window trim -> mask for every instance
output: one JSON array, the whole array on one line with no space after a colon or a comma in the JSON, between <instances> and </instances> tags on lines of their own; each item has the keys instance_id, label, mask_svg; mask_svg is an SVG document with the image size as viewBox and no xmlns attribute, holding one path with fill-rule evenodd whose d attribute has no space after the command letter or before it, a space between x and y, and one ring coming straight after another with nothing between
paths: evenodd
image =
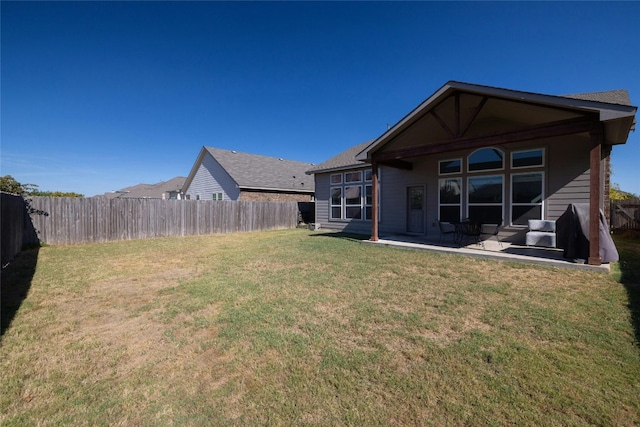
<instances>
[{"instance_id":1,"label":"window trim","mask_svg":"<svg viewBox=\"0 0 640 427\"><path fill-rule=\"evenodd\" d=\"M462 217L463 196L465 192L463 188L463 179L461 175L457 177L452 177L442 178L438 179L438 220L442 222L441 213L441 207L445 206L446 207L458 206L459 210L459 219L463 218ZM459 201L457 204L451 203L447 203L443 204L441 201L441 185L444 181L457 180L460 188Z\"/></svg>"},{"instance_id":2,"label":"window trim","mask_svg":"<svg viewBox=\"0 0 640 427\"><path fill-rule=\"evenodd\" d=\"M369 168L359 168L359 169L346 170L345 172L330 174L329 183L330 190L328 204L329 209L328 216L328 221L339 221L343 222L358 221L369 221L373 220L367 214L367 208L372 208L372 204L367 203L366 195L367 187L373 189L372 175L370 172L368 179L366 174L372 170ZM360 187L360 204L346 204L346 188L351 187ZM346 217L348 207L352 208L360 206L360 218L350 218ZM334 204L332 195L333 189L340 188L340 205ZM346 181L347 174L353 174L357 173L360 181ZM340 184L335 184L330 181L335 176L340 176ZM340 217L334 217L333 212L334 208L340 208ZM380 169L378 169L378 181L380 181ZM380 197L378 207L380 214ZM378 186L378 191L381 189Z\"/></svg>"},{"instance_id":3,"label":"window trim","mask_svg":"<svg viewBox=\"0 0 640 427\"><path fill-rule=\"evenodd\" d=\"M546 195L545 190L545 170L534 170L536 171L531 171L515 173L510 174L510 193L511 191L509 202L509 222L510 226L517 227L527 227L527 224L514 224L513 211L513 206L540 206L541 210L540 220L545 220L545 199ZM513 201L513 189L514 191L513 178L514 176L523 175L530 175L533 174L541 174L541 200L539 204L535 203L517 203Z\"/></svg>"},{"instance_id":4,"label":"window trim","mask_svg":"<svg viewBox=\"0 0 640 427\"><path fill-rule=\"evenodd\" d=\"M345 185L348 184L361 183L363 180L363 175L362 170L355 170L357 171L344 172L343 182ZM349 180L348 181L347 176L351 174L356 174L358 175L358 179L354 180Z\"/></svg>"},{"instance_id":5,"label":"window trim","mask_svg":"<svg viewBox=\"0 0 640 427\"><path fill-rule=\"evenodd\" d=\"M510 151L510 168L515 170L535 168L545 168L545 163L546 151L544 147L538 147L534 148ZM541 151L541 164L524 166L514 166L514 154L528 152L533 152L535 151Z\"/></svg>"},{"instance_id":6,"label":"window trim","mask_svg":"<svg viewBox=\"0 0 640 427\"><path fill-rule=\"evenodd\" d=\"M505 151L499 148L495 147L483 147L475 150L470 153L467 157L467 173L471 174L475 174L488 172L501 171L505 171ZM479 152L484 150L494 150L499 151L502 155L502 163L500 168L488 169L471 170L471 160L470 162L471 156Z\"/></svg>"},{"instance_id":7,"label":"window trim","mask_svg":"<svg viewBox=\"0 0 640 427\"><path fill-rule=\"evenodd\" d=\"M472 206L501 206L501 216L504 223L505 214L506 194L505 178L505 174L488 174L486 175L475 175L467 176L466 185L467 185L465 193L466 197L465 199L466 205L466 217L469 219L470 215L469 211ZM470 195L470 180L475 179L488 178L492 177L499 177L501 180L501 203L473 203L469 201Z\"/></svg>"},{"instance_id":8,"label":"window trim","mask_svg":"<svg viewBox=\"0 0 640 427\"><path fill-rule=\"evenodd\" d=\"M438 163L438 170L439 176L443 176L458 175L462 174L463 168L463 161L462 157L458 157L460 158L454 158L439 160ZM444 162L449 162L454 161L459 159L460 163L460 167L459 171L455 172L449 172L445 173L441 172L441 164Z\"/></svg>"},{"instance_id":9,"label":"window trim","mask_svg":"<svg viewBox=\"0 0 640 427\"><path fill-rule=\"evenodd\" d=\"M330 188L329 201L329 220L339 220L343 219L343 210L344 190L343 186L334 186ZM333 189L340 189L340 204L334 204L333 201L334 197L333 196ZM334 217L333 215L334 208L340 208L340 217Z\"/></svg>"}]
</instances>

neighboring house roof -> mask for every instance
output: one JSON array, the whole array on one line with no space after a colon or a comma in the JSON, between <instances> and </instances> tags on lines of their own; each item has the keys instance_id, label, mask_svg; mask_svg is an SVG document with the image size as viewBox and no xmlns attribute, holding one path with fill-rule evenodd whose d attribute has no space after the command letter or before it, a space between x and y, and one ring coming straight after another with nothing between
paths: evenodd
<instances>
[{"instance_id":1,"label":"neighboring house roof","mask_svg":"<svg viewBox=\"0 0 640 427\"><path fill-rule=\"evenodd\" d=\"M240 152L210 147L203 147L185 183L184 188L188 188L196 173L205 155L210 154L225 170L236 183L240 189L255 190L313 193L315 184L313 179L305 174L306 170L314 164Z\"/></svg>"},{"instance_id":2,"label":"neighboring house roof","mask_svg":"<svg viewBox=\"0 0 640 427\"><path fill-rule=\"evenodd\" d=\"M167 181L163 181L155 184L139 184L121 189L110 193L104 194L109 198L139 198L162 199L166 193L176 192L180 192L187 177L176 177Z\"/></svg>"},{"instance_id":3,"label":"neighboring house roof","mask_svg":"<svg viewBox=\"0 0 640 427\"><path fill-rule=\"evenodd\" d=\"M628 94L625 90L621 90L562 96L547 95L453 81L449 81L387 131L356 155L357 160L368 161L371 153L383 145L396 135L401 132L429 111L438 106L440 102L455 92L461 92L542 106L551 107L571 111L596 114L599 119L604 125L605 141L609 144L616 144L625 143L629 132L634 126L637 107L631 106Z\"/></svg>"},{"instance_id":4,"label":"neighboring house roof","mask_svg":"<svg viewBox=\"0 0 640 427\"><path fill-rule=\"evenodd\" d=\"M343 152L312 168L307 171L307 174L321 173L349 169L356 167L363 167L368 165L356 159L356 155L367 147L372 141L367 141L367 142L359 144L350 148Z\"/></svg>"},{"instance_id":5,"label":"neighboring house roof","mask_svg":"<svg viewBox=\"0 0 640 427\"><path fill-rule=\"evenodd\" d=\"M563 95L563 97L577 99L600 102L614 104L622 105L631 106L631 101L627 90L623 89L619 90L615 90L602 92L595 92L579 94Z\"/></svg>"}]
</instances>

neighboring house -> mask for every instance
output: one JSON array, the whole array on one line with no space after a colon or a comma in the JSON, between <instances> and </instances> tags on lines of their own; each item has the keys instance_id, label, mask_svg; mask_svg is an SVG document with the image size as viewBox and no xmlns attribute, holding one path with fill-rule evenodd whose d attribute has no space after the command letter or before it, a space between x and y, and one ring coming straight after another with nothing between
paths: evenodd
<instances>
[{"instance_id":1,"label":"neighboring house","mask_svg":"<svg viewBox=\"0 0 640 427\"><path fill-rule=\"evenodd\" d=\"M439 234L437 221L458 221L462 218L473 218L482 222L503 222L505 239L515 242L523 242L529 219L557 219L571 203L588 203L590 207L590 263L598 265L598 211L608 205L609 165L612 146L626 143L630 131L634 130L637 107L632 106L625 90L564 96L554 96L483 86L452 81L446 84L377 139L357 146L309 170L316 180L316 221L322 228L371 233L371 240L377 240L380 234L410 233L421 235Z\"/></svg>"},{"instance_id":2,"label":"neighboring house","mask_svg":"<svg viewBox=\"0 0 640 427\"><path fill-rule=\"evenodd\" d=\"M112 192L104 194L108 198L124 198L147 199L183 199L182 189L186 178L184 177L176 177L170 180L161 182L154 184L140 184L128 187Z\"/></svg>"},{"instance_id":3,"label":"neighboring house","mask_svg":"<svg viewBox=\"0 0 640 427\"><path fill-rule=\"evenodd\" d=\"M232 200L255 201L285 201L308 202L312 201L314 196L314 180L304 172L313 164L220 149L203 146L184 185L184 193L187 199L196 200Z\"/></svg>"}]
</instances>

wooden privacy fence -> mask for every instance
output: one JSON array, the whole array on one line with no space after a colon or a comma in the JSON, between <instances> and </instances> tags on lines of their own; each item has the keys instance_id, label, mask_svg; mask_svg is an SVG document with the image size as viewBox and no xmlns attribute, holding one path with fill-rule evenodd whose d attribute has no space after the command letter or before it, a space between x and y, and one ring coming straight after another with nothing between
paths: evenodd
<instances>
[{"instance_id":1,"label":"wooden privacy fence","mask_svg":"<svg viewBox=\"0 0 640 427\"><path fill-rule=\"evenodd\" d=\"M1 226L0 234L1 240L1 263L3 267L8 262L20 252L23 245L25 230L25 226L28 221L25 203L21 196L1 192L0 194L1 214L0 212Z\"/></svg>"},{"instance_id":2,"label":"wooden privacy fence","mask_svg":"<svg viewBox=\"0 0 640 427\"><path fill-rule=\"evenodd\" d=\"M53 244L68 244L90 242L100 242L160 237L255 231L274 229L295 228L298 223L299 211L297 202L208 201L141 199L109 199L102 197L88 198L33 197L31 204L33 208L46 213L46 215L30 215L40 243Z\"/></svg>"},{"instance_id":3,"label":"wooden privacy fence","mask_svg":"<svg viewBox=\"0 0 640 427\"><path fill-rule=\"evenodd\" d=\"M611 200L611 221L610 228L613 230L640 230L640 199L633 200Z\"/></svg>"}]
</instances>

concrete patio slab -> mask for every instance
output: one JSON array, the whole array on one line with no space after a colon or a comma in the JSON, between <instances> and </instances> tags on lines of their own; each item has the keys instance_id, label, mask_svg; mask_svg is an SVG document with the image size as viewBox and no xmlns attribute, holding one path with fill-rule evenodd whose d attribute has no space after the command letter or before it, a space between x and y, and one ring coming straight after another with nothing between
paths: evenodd
<instances>
[{"instance_id":1,"label":"concrete patio slab","mask_svg":"<svg viewBox=\"0 0 640 427\"><path fill-rule=\"evenodd\" d=\"M399 235L381 237L376 243L370 240L363 240L362 243L416 250L421 250L478 257L482 258L545 265L555 267L577 269L591 271L610 272L610 264L604 264L597 266L587 264L582 261L563 258L563 249L536 247L532 247L517 245L507 242L500 243L494 240L486 240L480 244L472 243L463 246L459 246L452 242L450 238L442 242L439 241L439 237Z\"/></svg>"}]
</instances>

